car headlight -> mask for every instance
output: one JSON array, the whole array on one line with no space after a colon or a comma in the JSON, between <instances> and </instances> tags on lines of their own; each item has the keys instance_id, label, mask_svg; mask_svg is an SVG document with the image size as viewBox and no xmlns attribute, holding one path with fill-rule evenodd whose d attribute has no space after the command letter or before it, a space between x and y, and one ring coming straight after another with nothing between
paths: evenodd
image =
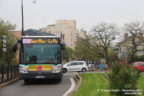
<instances>
[{"instance_id":1,"label":"car headlight","mask_svg":"<svg viewBox=\"0 0 144 96\"><path fill-rule=\"evenodd\" d=\"M57 66L53 66L53 73L57 73L61 71L62 67L61 65L55 65Z\"/></svg>"},{"instance_id":2,"label":"car headlight","mask_svg":"<svg viewBox=\"0 0 144 96\"><path fill-rule=\"evenodd\" d=\"M20 65L19 68L19 72L22 73L28 73L28 67L26 66Z\"/></svg>"}]
</instances>

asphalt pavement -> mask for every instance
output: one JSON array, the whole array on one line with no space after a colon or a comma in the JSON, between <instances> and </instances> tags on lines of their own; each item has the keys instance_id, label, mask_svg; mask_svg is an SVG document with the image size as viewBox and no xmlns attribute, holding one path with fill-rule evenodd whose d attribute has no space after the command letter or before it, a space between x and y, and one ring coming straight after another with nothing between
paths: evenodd
<instances>
[{"instance_id":1,"label":"asphalt pavement","mask_svg":"<svg viewBox=\"0 0 144 96\"><path fill-rule=\"evenodd\" d=\"M23 80L19 80L9 85L2 88L0 88L0 96L61 96L70 88L71 84L70 78L72 78L78 73L65 73L61 82L58 82L54 80L48 80L34 81L34 83L30 84L25 84Z\"/></svg>"}]
</instances>

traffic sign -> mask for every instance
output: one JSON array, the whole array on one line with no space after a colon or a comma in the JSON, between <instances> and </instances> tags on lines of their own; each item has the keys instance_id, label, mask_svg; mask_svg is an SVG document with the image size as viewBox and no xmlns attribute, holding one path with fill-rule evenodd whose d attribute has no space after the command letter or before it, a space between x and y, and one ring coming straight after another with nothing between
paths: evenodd
<instances>
[{"instance_id":1,"label":"traffic sign","mask_svg":"<svg viewBox=\"0 0 144 96\"><path fill-rule=\"evenodd\" d=\"M3 44L6 43L6 39L3 39L2 42Z\"/></svg>"},{"instance_id":2,"label":"traffic sign","mask_svg":"<svg viewBox=\"0 0 144 96\"><path fill-rule=\"evenodd\" d=\"M3 48L3 52L6 52L6 48Z\"/></svg>"},{"instance_id":3,"label":"traffic sign","mask_svg":"<svg viewBox=\"0 0 144 96\"><path fill-rule=\"evenodd\" d=\"M6 39L6 35L2 35L2 38L5 39Z\"/></svg>"},{"instance_id":4,"label":"traffic sign","mask_svg":"<svg viewBox=\"0 0 144 96\"><path fill-rule=\"evenodd\" d=\"M7 41L6 40L6 35L2 35L2 48L3 52L6 52L7 51L6 46Z\"/></svg>"},{"instance_id":5,"label":"traffic sign","mask_svg":"<svg viewBox=\"0 0 144 96\"><path fill-rule=\"evenodd\" d=\"M6 44L3 44L3 48L6 47Z\"/></svg>"}]
</instances>

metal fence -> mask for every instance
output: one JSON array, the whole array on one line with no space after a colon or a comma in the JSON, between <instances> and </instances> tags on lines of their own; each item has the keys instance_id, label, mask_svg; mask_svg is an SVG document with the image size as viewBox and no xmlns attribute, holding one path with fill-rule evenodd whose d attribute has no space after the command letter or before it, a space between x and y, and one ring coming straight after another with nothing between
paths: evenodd
<instances>
[{"instance_id":1,"label":"metal fence","mask_svg":"<svg viewBox=\"0 0 144 96\"><path fill-rule=\"evenodd\" d=\"M18 65L9 65L7 66L0 66L0 83L7 82L5 81L11 80L17 77L18 75Z\"/></svg>"}]
</instances>

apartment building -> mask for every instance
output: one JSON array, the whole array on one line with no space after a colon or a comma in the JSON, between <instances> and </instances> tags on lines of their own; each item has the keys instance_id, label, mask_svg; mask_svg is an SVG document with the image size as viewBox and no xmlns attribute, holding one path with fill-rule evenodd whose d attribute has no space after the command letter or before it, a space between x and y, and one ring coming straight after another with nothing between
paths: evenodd
<instances>
[{"instance_id":1,"label":"apartment building","mask_svg":"<svg viewBox=\"0 0 144 96\"><path fill-rule=\"evenodd\" d=\"M64 39L66 46L67 46L73 49L75 48L75 43L77 39L77 37L80 37L85 38L86 36L86 31L82 30L79 32L76 28L76 21L74 20L58 20L57 19L56 24L49 25L45 28L39 29L42 31L47 32L51 34L54 34L58 36L61 36L61 33L64 34L65 40Z\"/></svg>"},{"instance_id":2,"label":"apartment building","mask_svg":"<svg viewBox=\"0 0 144 96\"><path fill-rule=\"evenodd\" d=\"M118 57L121 57L119 58L124 57L128 57L128 55L132 54L132 46L133 48L132 41L132 37L130 36L128 36L127 32L124 36L124 38L120 43L119 41L118 47L119 51L118 49ZM140 39L136 37L135 39L137 47L137 51L136 54L138 56L144 55L144 42Z\"/></svg>"}]
</instances>

